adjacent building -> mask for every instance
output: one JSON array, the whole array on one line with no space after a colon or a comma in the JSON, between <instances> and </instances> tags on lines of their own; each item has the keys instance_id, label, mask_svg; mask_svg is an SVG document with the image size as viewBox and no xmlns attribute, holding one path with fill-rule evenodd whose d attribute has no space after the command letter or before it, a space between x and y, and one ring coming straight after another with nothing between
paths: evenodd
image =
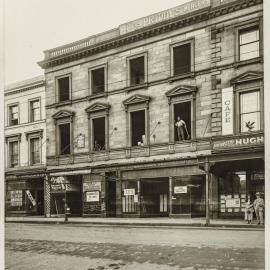
<instances>
[{"instance_id":1,"label":"adjacent building","mask_svg":"<svg viewBox=\"0 0 270 270\"><path fill-rule=\"evenodd\" d=\"M44 184L46 173L45 167L46 161L46 131L45 108L45 83L44 76L40 76L31 79L7 86L4 91L5 105L5 154L5 180L6 196L5 200L6 206L6 215L44 215Z\"/></svg>"},{"instance_id":2,"label":"adjacent building","mask_svg":"<svg viewBox=\"0 0 270 270\"><path fill-rule=\"evenodd\" d=\"M253 197L257 191L264 192L263 49L263 0L195 0L185 4L127 23L108 31L79 41L46 51L44 59L39 63L45 73L46 97L46 130L48 137L46 156L48 179L45 183L46 204L45 211L47 216L64 214L66 201L72 215L87 216L150 217L158 216L177 217L243 218L247 195Z\"/></svg>"}]
</instances>

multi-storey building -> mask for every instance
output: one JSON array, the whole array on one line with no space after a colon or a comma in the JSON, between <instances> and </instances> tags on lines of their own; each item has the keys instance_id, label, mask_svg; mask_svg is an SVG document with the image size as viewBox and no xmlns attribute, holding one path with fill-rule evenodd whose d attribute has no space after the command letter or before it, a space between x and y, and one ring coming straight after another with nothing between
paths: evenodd
<instances>
[{"instance_id":1,"label":"multi-storey building","mask_svg":"<svg viewBox=\"0 0 270 270\"><path fill-rule=\"evenodd\" d=\"M40 76L31 79L7 86L4 91L5 103L5 162L6 212L7 215L44 215L44 190L46 155L46 143L45 96L45 85L44 76Z\"/></svg>"},{"instance_id":2,"label":"multi-storey building","mask_svg":"<svg viewBox=\"0 0 270 270\"><path fill-rule=\"evenodd\" d=\"M45 58L39 64L45 70L46 92L46 125L49 141L47 145L47 161L48 177L46 213L50 215L64 213L65 196L72 215L115 216L155 216L184 217L206 216L211 218L242 217L247 196L253 197L257 191L264 192L263 77L263 34L262 29L263 9L262 0L196 0L122 25L109 31L60 47L45 51Z\"/></svg>"}]
</instances>

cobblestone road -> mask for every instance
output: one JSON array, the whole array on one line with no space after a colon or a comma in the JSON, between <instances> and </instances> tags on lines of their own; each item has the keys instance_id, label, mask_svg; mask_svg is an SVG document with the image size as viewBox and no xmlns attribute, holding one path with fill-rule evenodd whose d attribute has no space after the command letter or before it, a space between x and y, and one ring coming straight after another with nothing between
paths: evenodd
<instances>
[{"instance_id":1,"label":"cobblestone road","mask_svg":"<svg viewBox=\"0 0 270 270\"><path fill-rule=\"evenodd\" d=\"M99 270L118 269L123 270L130 269L147 270L158 269L165 270L184 269L188 270L219 269L248 270L264 269L264 231L220 230L190 229L126 228L119 228L97 227L70 225L46 225L6 224L6 269L13 270L40 269L38 270L53 269Z\"/></svg>"}]
</instances>

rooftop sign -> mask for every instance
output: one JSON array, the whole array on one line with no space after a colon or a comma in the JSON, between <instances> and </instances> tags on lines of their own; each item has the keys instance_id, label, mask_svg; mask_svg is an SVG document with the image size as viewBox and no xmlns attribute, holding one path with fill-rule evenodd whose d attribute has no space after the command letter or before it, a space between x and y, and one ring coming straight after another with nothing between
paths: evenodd
<instances>
[{"instance_id":1,"label":"rooftop sign","mask_svg":"<svg viewBox=\"0 0 270 270\"><path fill-rule=\"evenodd\" d=\"M194 0L192 1L173 8L157 13L151 15L146 17L141 18L125 24L120 25L120 35L121 35L146 27L165 21L190 13L209 7L211 6L210 0Z\"/></svg>"}]
</instances>

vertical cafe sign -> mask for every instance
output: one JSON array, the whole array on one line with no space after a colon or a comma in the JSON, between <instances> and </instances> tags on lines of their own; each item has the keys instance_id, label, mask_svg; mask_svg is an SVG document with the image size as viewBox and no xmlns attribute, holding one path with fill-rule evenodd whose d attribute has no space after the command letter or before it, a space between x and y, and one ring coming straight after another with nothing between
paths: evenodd
<instances>
[{"instance_id":1,"label":"vertical cafe sign","mask_svg":"<svg viewBox=\"0 0 270 270\"><path fill-rule=\"evenodd\" d=\"M230 88L226 88L222 89L222 135L228 135L233 134L234 117L233 104L233 87L228 87Z\"/></svg>"}]
</instances>

